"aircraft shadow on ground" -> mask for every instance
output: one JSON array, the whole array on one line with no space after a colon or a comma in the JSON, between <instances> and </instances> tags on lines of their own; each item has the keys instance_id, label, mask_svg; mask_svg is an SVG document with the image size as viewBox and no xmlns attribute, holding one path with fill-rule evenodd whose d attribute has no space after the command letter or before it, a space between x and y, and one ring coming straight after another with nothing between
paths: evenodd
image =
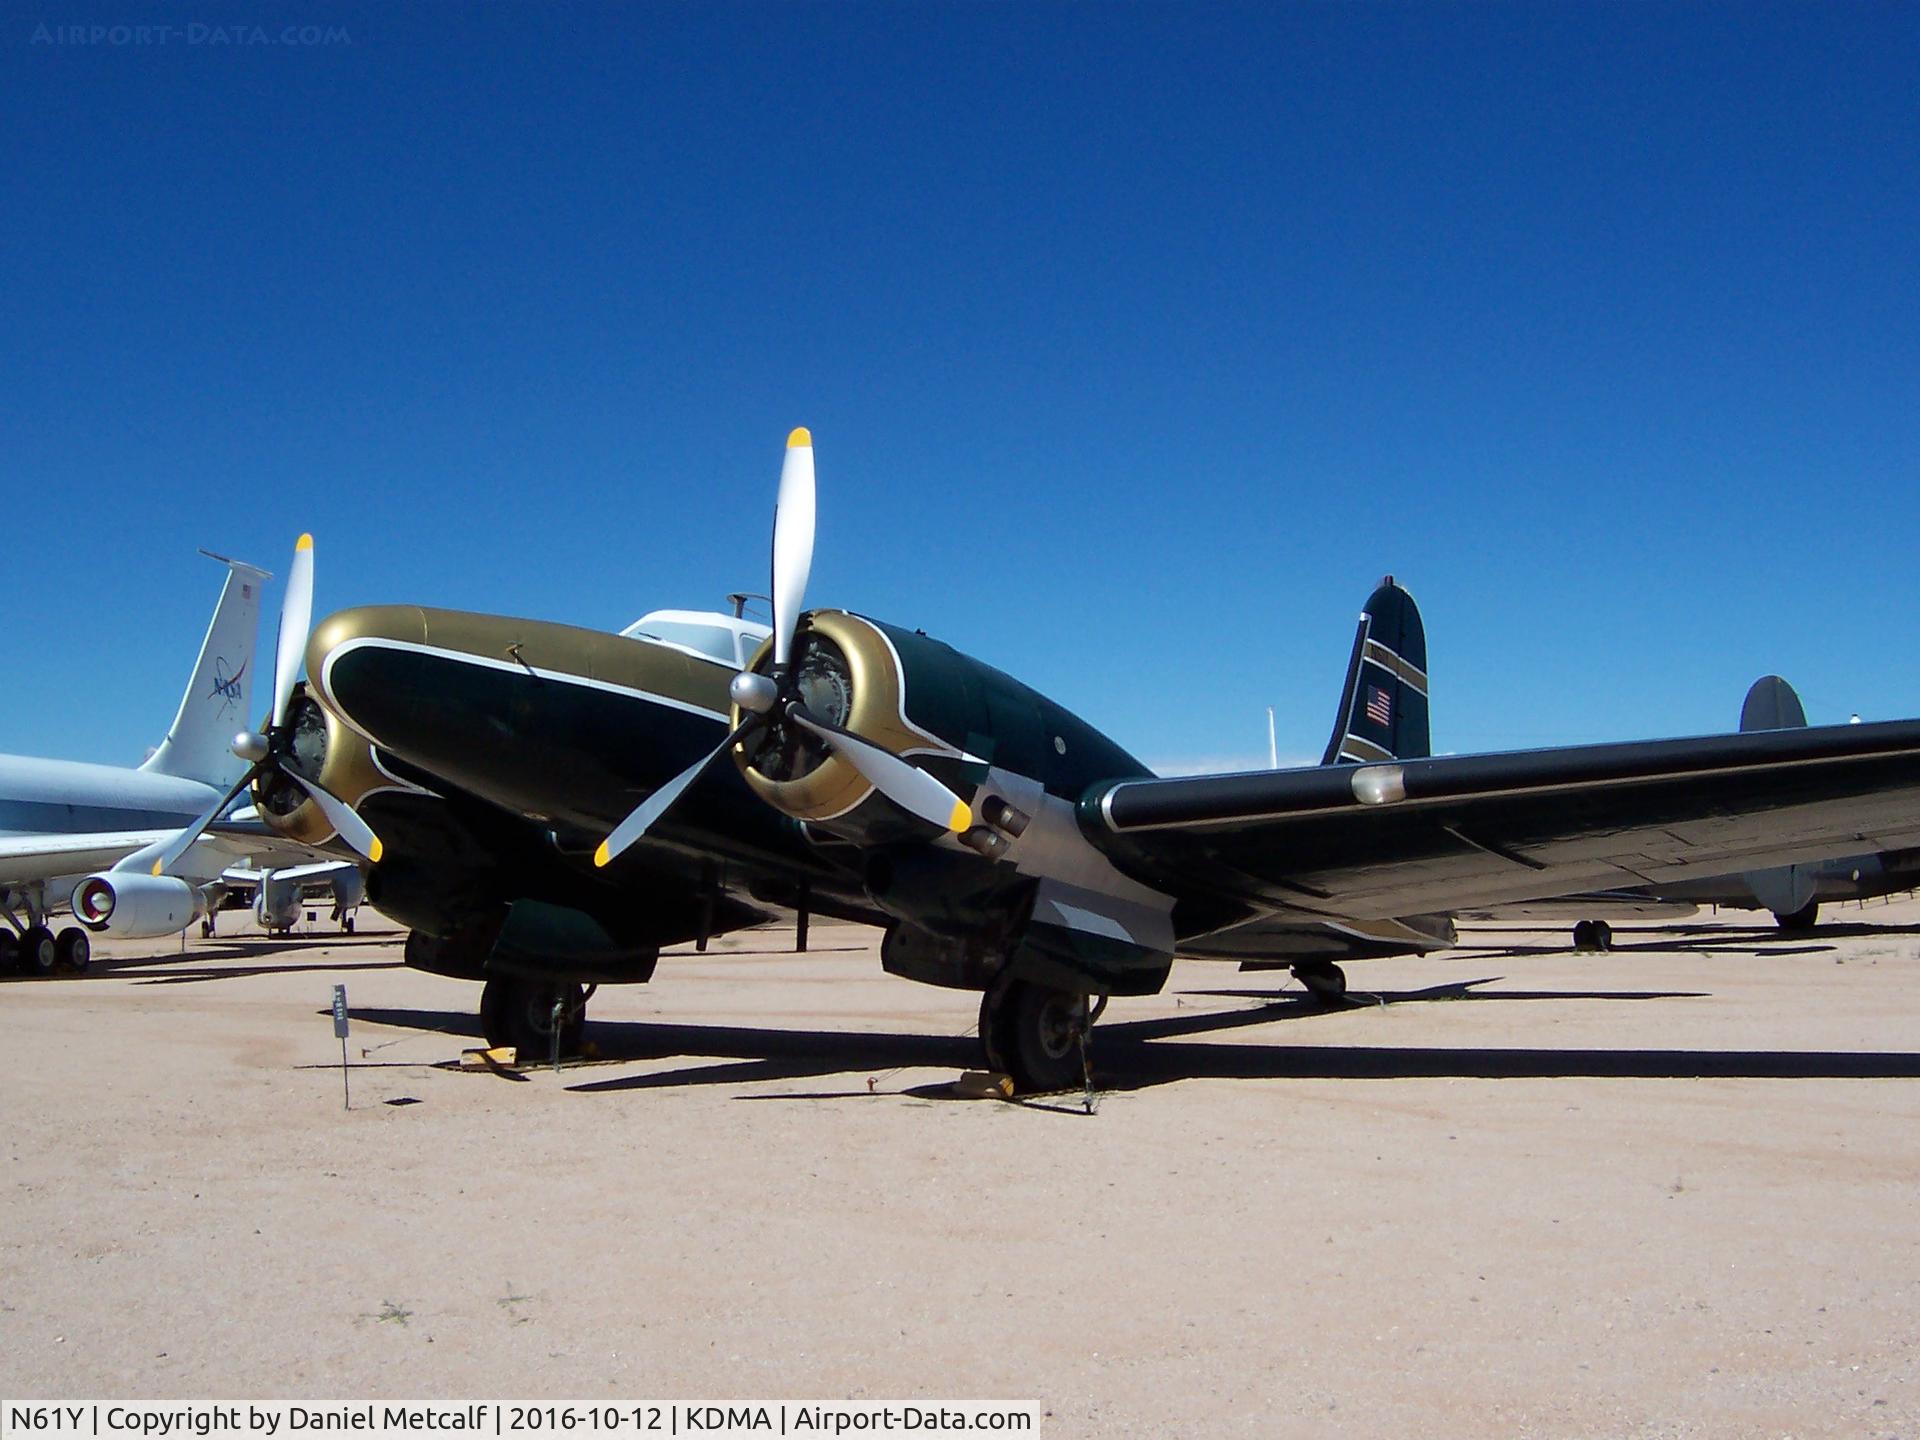
<instances>
[{"instance_id":1,"label":"aircraft shadow on ground","mask_svg":"<svg viewBox=\"0 0 1920 1440\"><path fill-rule=\"evenodd\" d=\"M1838 947L1829 943L1767 944L1755 943L1754 938L1623 943L1617 930L1613 943L1607 952L1590 952L1579 957L1603 961L1608 955L1663 954L1733 955L1781 957L1832 953ZM1555 955L1581 955L1565 944L1500 946L1465 943L1448 952L1449 959L1469 959L1530 958ZM1715 931L1716 938L1726 936L1726 931Z\"/></svg>"},{"instance_id":2,"label":"aircraft shadow on ground","mask_svg":"<svg viewBox=\"0 0 1920 1440\"><path fill-rule=\"evenodd\" d=\"M1842 939L1920 937L1920 924L1877 924L1869 922L1823 922L1813 932L1787 933L1772 925L1734 926L1720 924L1614 927L1610 954L1654 953L1745 954L1764 956L1793 956L1829 953L1836 948L1831 942ZM1453 957L1469 959L1577 954L1567 943L1499 945L1500 932L1462 926L1462 943L1451 952Z\"/></svg>"},{"instance_id":3,"label":"aircraft shadow on ground","mask_svg":"<svg viewBox=\"0 0 1920 1440\"><path fill-rule=\"evenodd\" d=\"M1424 1047L1271 1044L1201 1040L1202 1036L1365 1009L1367 1000L1328 1009L1303 996L1255 992L1187 992L1191 995L1269 1000L1263 1005L1104 1023L1095 1030L1093 1057L1097 1088L1106 1092L1139 1090L1188 1079L1639 1078L1920 1078L1920 1054L1889 1052L1822 1052ZM840 1099L901 1094L897 1090L860 1088L857 1081L906 1068L970 1069L982 1063L971 1036L801 1030L662 1022L595 1022L591 1034L603 1063L684 1060L697 1062L642 1074L577 1080L568 1089L594 1095L812 1079L841 1079L849 1087L795 1094L740 1097L767 1100ZM1695 991L1482 991L1491 978L1376 996L1388 1004L1564 1000L1647 1001L1706 997ZM354 1018L370 1023L467 1035L479 1033L475 1017L458 1011L354 1010ZM944 1098L947 1087L922 1085L903 1093L922 1099Z\"/></svg>"},{"instance_id":4,"label":"aircraft shadow on ground","mask_svg":"<svg viewBox=\"0 0 1920 1440\"><path fill-rule=\"evenodd\" d=\"M90 975L98 972L102 978L132 979L146 985L190 984L282 974L364 972L405 968L400 960L327 961L303 964L228 966L217 968L191 967L183 964L152 959L124 961L97 962L88 970Z\"/></svg>"}]
</instances>

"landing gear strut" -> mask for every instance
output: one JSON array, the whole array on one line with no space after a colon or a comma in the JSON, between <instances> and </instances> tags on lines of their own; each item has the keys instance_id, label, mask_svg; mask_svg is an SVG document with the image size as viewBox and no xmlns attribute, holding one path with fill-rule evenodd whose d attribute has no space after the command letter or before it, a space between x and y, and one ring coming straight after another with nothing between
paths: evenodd
<instances>
[{"instance_id":1,"label":"landing gear strut","mask_svg":"<svg viewBox=\"0 0 1920 1440\"><path fill-rule=\"evenodd\" d=\"M580 1050L587 996L581 985L498 977L485 982L480 1010L483 1032L490 1047L513 1046L529 1058L544 1057L552 1050L557 1006L561 1055L577 1055Z\"/></svg>"},{"instance_id":2,"label":"landing gear strut","mask_svg":"<svg viewBox=\"0 0 1920 1440\"><path fill-rule=\"evenodd\" d=\"M1089 1010L1089 996L1002 975L984 992L980 1013L979 1032L988 1068L1010 1075L1019 1093L1059 1091L1082 1081L1084 1074L1082 1043L1098 1009Z\"/></svg>"},{"instance_id":3,"label":"landing gear strut","mask_svg":"<svg viewBox=\"0 0 1920 1440\"><path fill-rule=\"evenodd\" d=\"M1322 1005L1334 1005L1345 999L1348 984L1343 971L1339 966L1329 963L1295 965L1292 969L1293 976L1302 983L1313 1000Z\"/></svg>"},{"instance_id":4,"label":"landing gear strut","mask_svg":"<svg viewBox=\"0 0 1920 1440\"><path fill-rule=\"evenodd\" d=\"M1610 922L1598 920L1576 922L1572 935L1573 947L1576 953L1603 953L1611 951L1613 938Z\"/></svg>"}]
</instances>

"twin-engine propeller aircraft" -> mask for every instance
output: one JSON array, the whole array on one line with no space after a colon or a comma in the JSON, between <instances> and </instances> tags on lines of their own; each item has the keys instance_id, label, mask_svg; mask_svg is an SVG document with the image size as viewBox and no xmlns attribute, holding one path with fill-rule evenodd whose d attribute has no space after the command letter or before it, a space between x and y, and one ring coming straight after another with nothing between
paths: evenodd
<instances>
[{"instance_id":1,"label":"twin-engine propeller aircraft","mask_svg":"<svg viewBox=\"0 0 1920 1440\"><path fill-rule=\"evenodd\" d=\"M1160 780L1104 735L1020 682L927 636L842 610L805 610L816 510L811 436L790 436L773 532L773 634L729 680L725 663L639 640L529 621L391 605L345 611L321 624L306 651L310 683L283 724L319 738L310 752L269 737L261 776L290 773L379 822L370 901L412 928L411 963L488 981L487 1026L577 1013L576 981L647 979L658 946L755 922L776 905L885 923L882 965L909 978L979 991L986 1059L1029 1091L1077 1081L1088 1025L1109 996L1157 992L1178 953L1300 968L1324 994L1341 986L1337 959L1435 947L1451 940L1450 914L1466 908L1770 867L1920 842L1920 721L1434 758L1395 726L1425 700L1424 656L1410 658L1386 615L1363 619L1336 765ZM265 796L259 808L291 829L313 810Z\"/></svg>"}]
</instances>

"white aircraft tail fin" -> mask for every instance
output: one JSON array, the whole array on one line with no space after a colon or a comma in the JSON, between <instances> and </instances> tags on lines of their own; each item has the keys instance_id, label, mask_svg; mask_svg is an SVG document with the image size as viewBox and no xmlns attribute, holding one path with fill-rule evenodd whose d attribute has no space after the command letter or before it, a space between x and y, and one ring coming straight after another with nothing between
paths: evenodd
<instances>
[{"instance_id":1,"label":"white aircraft tail fin","mask_svg":"<svg viewBox=\"0 0 1920 1440\"><path fill-rule=\"evenodd\" d=\"M228 566L230 571L174 722L160 746L140 767L143 771L186 778L217 786L230 785L245 770L245 763L232 753L231 745L234 734L255 724L251 703L255 648L262 584L270 574L245 563L203 551Z\"/></svg>"}]
</instances>

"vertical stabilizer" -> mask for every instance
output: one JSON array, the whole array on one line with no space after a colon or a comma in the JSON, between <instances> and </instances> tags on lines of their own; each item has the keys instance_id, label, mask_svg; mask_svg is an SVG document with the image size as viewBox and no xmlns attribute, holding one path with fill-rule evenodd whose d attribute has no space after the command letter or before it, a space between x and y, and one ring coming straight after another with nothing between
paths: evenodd
<instances>
[{"instance_id":1,"label":"vertical stabilizer","mask_svg":"<svg viewBox=\"0 0 1920 1440\"><path fill-rule=\"evenodd\" d=\"M1322 764L1363 763L1427 757L1430 753L1427 654L1423 622L1411 595L1387 576L1367 601L1359 622L1340 707Z\"/></svg>"},{"instance_id":2,"label":"vertical stabilizer","mask_svg":"<svg viewBox=\"0 0 1920 1440\"><path fill-rule=\"evenodd\" d=\"M233 735L254 723L251 705L255 645L262 584L270 575L248 564L213 555L230 569L173 725L159 747L140 768L144 771L175 776L222 787L238 779L246 764L231 751Z\"/></svg>"},{"instance_id":3,"label":"vertical stabilizer","mask_svg":"<svg viewBox=\"0 0 1920 1440\"><path fill-rule=\"evenodd\" d=\"M1806 727L1807 722L1802 704L1794 688L1780 676L1768 675L1757 680L1750 688L1743 703L1739 725L1742 732Z\"/></svg>"}]
</instances>

